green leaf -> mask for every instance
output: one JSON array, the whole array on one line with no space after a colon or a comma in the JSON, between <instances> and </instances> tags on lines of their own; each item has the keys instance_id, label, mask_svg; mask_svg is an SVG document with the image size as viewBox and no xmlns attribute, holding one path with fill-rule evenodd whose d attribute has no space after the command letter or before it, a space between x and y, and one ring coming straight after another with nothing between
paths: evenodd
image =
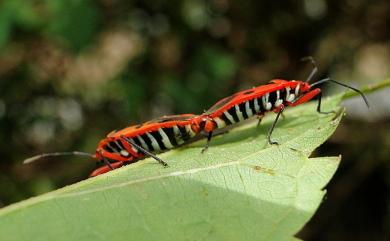
<instances>
[{"instance_id":1,"label":"green leaf","mask_svg":"<svg viewBox=\"0 0 390 241\"><path fill-rule=\"evenodd\" d=\"M308 156L334 132L344 111L339 110L337 114L322 115L315 112L315 103L286 109L285 116L277 125L273 137L281 145L269 146L266 141L266 133L274 118L273 114L268 115L259 128L252 122L236 128L228 133L217 136L212 140L210 148L206 154L200 154L204 140L158 155L169 163L170 167L163 168L152 160L148 159L95 178L90 179L26 201L15 204L0 210L0 240L252 240L297 240L294 236L312 216L324 197L324 187L335 172L339 163L340 157L330 157L308 158ZM341 95L326 100L323 110L337 110Z\"/></svg>"}]
</instances>

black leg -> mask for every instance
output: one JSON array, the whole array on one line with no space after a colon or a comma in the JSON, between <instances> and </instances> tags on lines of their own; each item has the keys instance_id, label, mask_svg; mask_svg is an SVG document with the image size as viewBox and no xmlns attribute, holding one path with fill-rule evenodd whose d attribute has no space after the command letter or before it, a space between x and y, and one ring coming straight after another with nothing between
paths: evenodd
<instances>
[{"instance_id":1,"label":"black leg","mask_svg":"<svg viewBox=\"0 0 390 241\"><path fill-rule=\"evenodd\" d=\"M168 164L155 155L151 153L142 147L133 142L132 140L124 136L121 136L121 138L125 140L128 143L138 150L145 154L146 156L150 156L151 157L164 166L168 166Z\"/></svg>"},{"instance_id":2,"label":"black leg","mask_svg":"<svg viewBox=\"0 0 390 241\"><path fill-rule=\"evenodd\" d=\"M335 113L335 111L326 111L328 112L321 111L321 103L322 97L322 93L321 91L318 95L318 101L317 112L322 114L326 114Z\"/></svg>"},{"instance_id":3,"label":"black leg","mask_svg":"<svg viewBox=\"0 0 390 241\"><path fill-rule=\"evenodd\" d=\"M102 161L112 170L114 170L114 169L109 161L105 158L104 157Z\"/></svg>"},{"instance_id":4,"label":"black leg","mask_svg":"<svg viewBox=\"0 0 390 241\"><path fill-rule=\"evenodd\" d=\"M208 150L209 144L211 140L213 133L212 131L208 133L207 140L205 147L203 148L201 152L202 154Z\"/></svg>"},{"instance_id":5,"label":"black leg","mask_svg":"<svg viewBox=\"0 0 390 241\"><path fill-rule=\"evenodd\" d=\"M259 127L262 121L263 116L259 116L258 114L257 119L258 117L257 129Z\"/></svg>"},{"instance_id":6,"label":"black leg","mask_svg":"<svg viewBox=\"0 0 390 241\"><path fill-rule=\"evenodd\" d=\"M267 136L268 142L270 145L277 144L279 143L275 141L273 141L271 140L271 136L274 129L279 118L283 111L285 107L283 106L281 106L281 107L269 131Z\"/></svg>"}]
</instances>

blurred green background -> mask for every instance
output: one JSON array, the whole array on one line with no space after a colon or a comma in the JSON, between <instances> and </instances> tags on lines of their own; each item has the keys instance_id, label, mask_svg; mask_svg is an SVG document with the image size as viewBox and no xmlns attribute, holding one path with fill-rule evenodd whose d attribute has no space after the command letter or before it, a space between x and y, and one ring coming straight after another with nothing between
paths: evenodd
<instances>
[{"instance_id":1,"label":"blurred green background","mask_svg":"<svg viewBox=\"0 0 390 241\"><path fill-rule=\"evenodd\" d=\"M315 58L320 69L319 78L330 76L342 82L357 86L375 83L390 76L390 1L384 0L367 1L355 0L257 1L200 0L168 1L82 0L3 0L0 6L0 207L85 179L95 165L94 161L78 157L67 157L45 160L29 165L22 165L20 161L32 155L45 152L79 150L93 152L99 140L110 131L166 114L185 113L200 113L221 98L240 90L268 82L272 78L305 79L312 68L298 59L309 54ZM360 99L354 99L346 102L348 114L334 136L317 151L316 155L343 155L342 165L329 186L327 197L316 215L298 236L307 240L385 240L389 238L390 222L390 104L388 88L368 96L373 107L368 111ZM325 96L342 90L325 86Z\"/></svg>"}]
</instances>

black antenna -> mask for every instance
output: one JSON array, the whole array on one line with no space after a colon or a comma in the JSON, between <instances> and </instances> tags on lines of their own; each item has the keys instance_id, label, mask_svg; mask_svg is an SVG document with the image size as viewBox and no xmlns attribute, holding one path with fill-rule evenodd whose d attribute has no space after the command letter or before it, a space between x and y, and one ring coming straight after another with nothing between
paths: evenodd
<instances>
[{"instance_id":1,"label":"black antenna","mask_svg":"<svg viewBox=\"0 0 390 241\"><path fill-rule=\"evenodd\" d=\"M72 155L87 156L93 158L94 158L94 155L89 153L77 151L73 151L71 152L59 152L49 153L45 153L28 158L23 161L23 164L27 164L33 162L42 158L48 157L59 156Z\"/></svg>"},{"instance_id":2,"label":"black antenna","mask_svg":"<svg viewBox=\"0 0 390 241\"><path fill-rule=\"evenodd\" d=\"M360 94L362 97L364 101L368 108L369 108L369 104L367 99L365 95L359 90L355 88L345 84L339 82L329 78L325 78L325 79L320 80L312 84L311 83L311 87L313 87L317 85L319 85L326 82L330 82L343 86L352 90Z\"/></svg>"},{"instance_id":3,"label":"black antenna","mask_svg":"<svg viewBox=\"0 0 390 241\"><path fill-rule=\"evenodd\" d=\"M305 82L310 82L315 75L317 74L318 70L318 68L315 61L314 62L314 58L311 56L307 56L302 58L301 57L301 61L307 62L307 61L311 62L311 63L313 66L313 68L311 72L307 78Z\"/></svg>"}]
</instances>

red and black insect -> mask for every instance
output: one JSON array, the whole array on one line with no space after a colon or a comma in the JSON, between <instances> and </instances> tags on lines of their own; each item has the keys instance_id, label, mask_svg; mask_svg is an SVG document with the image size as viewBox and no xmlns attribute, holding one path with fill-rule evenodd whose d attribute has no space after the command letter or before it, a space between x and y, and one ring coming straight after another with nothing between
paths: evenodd
<instances>
[{"instance_id":1,"label":"red and black insect","mask_svg":"<svg viewBox=\"0 0 390 241\"><path fill-rule=\"evenodd\" d=\"M139 159L145 156L150 156L164 166L168 166L165 162L153 154L169 149L171 149L188 141L194 137L201 131L197 121L196 115L190 114L183 114L181 115L166 116L152 120L142 124L128 127L119 131L114 131L107 135L105 139L101 140L97 148L95 156L98 160L101 160L107 164L107 166L95 171L92 175L97 175L101 174L100 171L104 171L107 167L110 168L110 161L114 161L114 165L118 166L134 162Z\"/></svg>"},{"instance_id":2,"label":"red and black insect","mask_svg":"<svg viewBox=\"0 0 390 241\"><path fill-rule=\"evenodd\" d=\"M60 152L43 154L26 159L23 163L28 163L41 158L50 156L71 155L81 155L91 157L107 165L97 169L90 176L96 176L111 170L136 161L146 156L152 157L162 165L167 167L167 163L162 160L153 154L169 149L171 149L188 141L199 133L200 129L197 116L192 114L184 114L179 115L166 116L146 122L142 124L131 126L121 130L109 133L106 138L100 141L96 150L95 154L91 154L77 151L73 152Z\"/></svg>"},{"instance_id":3,"label":"red and black insect","mask_svg":"<svg viewBox=\"0 0 390 241\"><path fill-rule=\"evenodd\" d=\"M278 79L273 80L268 84L242 91L221 100L214 105L207 111L201 115L187 114L166 116L138 125L128 127L119 131L114 131L108 134L106 138L100 141L95 154L91 154L82 152L62 152L43 154L27 159L23 162L27 163L43 157L51 156L70 155L82 155L91 157L107 165L93 171L92 176L96 176L127 164L135 162L141 158L148 156L153 158L164 166L168 166L165 162L159 158L154 154L167 149L171 149L188 141L201 132L207 133L207 142L205 147L202 151L206 151L212 138L214 130L226 127L257 115L259 118L259 123L266 112L272 111L277 113L276 117L268 133L267 137L269 144L278 144L270 138L277 122L284 109L288 106L295 106L306 102L316 97L318 98L317 112L324 114L332 113L333 111L325 112L321 110L321 102L322 96L321 89L316 86L326 82L331 82L352 89L361 95L368 107L368 101L361 91L352 87L328 78L317 81L311 84L309 82L317 71L314 61L311 57L307 58L313 63L314 68L306 81L294 80L289 81Z\"/></svg>"},{"instance_id":4,"label":"red and black insect","mask_svg":"<svg viewBox=\"0 0 390 241\"><path fill-rule=\"evenodd\" d=\"M318 86L323 83L328 82L334 83L351 89L359 93L368 107L368 102L363 93L357 89L329 78L323 79L310 84L309 82L316 73L317 69L313 59L310 57L305 59L311 61L314 66L313 70L306 81L274 79L269 84L263 85L239 92L221 100L214 105L208 110L197 118L201 119L200 125L203 131L208 134L207 142L205 147L202 152L208 148L214 130L242 121L256 115L259 117L259 123L266 112L272 111L277 113L276 117L271 127L268 132L267 138L269 144L277 144L276 141L271 140L271 136L277 122L284 109L288 106L295 106L306 102L316 97L318 98L317 112L324 114L333 113L334 111L325 112L321 110L321 104L322 94L321 90Z\"/></svg>"}]
</instances>

